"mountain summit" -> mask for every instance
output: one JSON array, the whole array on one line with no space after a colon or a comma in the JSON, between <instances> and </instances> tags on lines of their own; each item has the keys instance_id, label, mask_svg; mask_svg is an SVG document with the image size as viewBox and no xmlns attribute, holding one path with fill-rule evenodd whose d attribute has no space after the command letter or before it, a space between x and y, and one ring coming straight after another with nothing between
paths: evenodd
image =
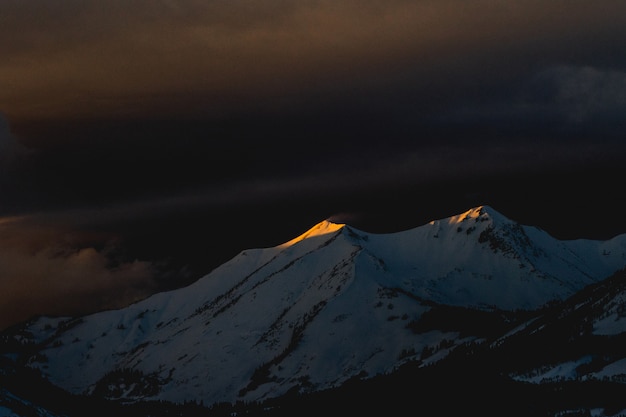
<instances>
[{"instance_id":1,"label":"mountain summit","mask_svg":"<svg viewBox=\"0 0 626 417\"><path fill-rule=\"evenodd\" d=\"M325 235L333 233L345 227L345 224L340 224L332 222L328 220L324 220L311 228L304 233L297 237L283 244L278 246L278 248L285 248L296 244L306 239Z\"/></svg>"},{"instance_id":2,"label":"mountain summit","mask_svg":"<svg viewBox=\"0 0 626 417\"><path fill-rule=\"evenodd\" d=\"M488 206L480 206L454 216L437 220L416 228L392 234L369 234L350 226L324 221L286 243L270 248L246 250L188 287L158 294L125 308L74 318L41 317L4 336L4 341L28 347L24 361L56 385L74 393L128 401L151 399L176 402L201 401L207 405L221 402L256 401L280 396L291 391L307 392L336 387L357 376L387 374L406 361L421 360L424 365L437 360L457 346L479 340L478 336L442 328L418 329L423 316L439 304L485 312L536 309L552 301L565 299L590 284L598 283L626 265L626 234L607 241L577 240L559 241L540 229L516 223ZM439 353L424 357L423 352Z\"/></svg>"}]
</instances>

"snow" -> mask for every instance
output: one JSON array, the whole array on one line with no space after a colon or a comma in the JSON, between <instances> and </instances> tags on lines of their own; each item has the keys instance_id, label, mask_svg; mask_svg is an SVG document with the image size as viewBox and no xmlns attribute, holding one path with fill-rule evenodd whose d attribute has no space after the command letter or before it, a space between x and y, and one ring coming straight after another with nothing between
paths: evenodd
<instances>
[{"instance_id":1,"label":"snow","mask_svg":"<svg viewBox=\"0 0 626 417\"><path fill-rule=\"evenodd\" d=\"M591 376L598 379L609 378L621 377L622 381L626 381L626 359L620 359L606 366L601 370L597 372L592 374Z\"/></svg>"},{"instance_id":2,"label":"snow","mask_svg":"<svg viewBox=\"0 0 626 417\"><path fill-rule=\"evenodd\" d=\"M607 336L619 334L626 331L626 293L618 293L616 296L609 300L604 301L603 310L604 310L604 314L596 319L593 324L593 333L597 335L603 335Z\"/></svg>"},{"instance_id":3,"label":"snow","mask_svg":"<svg viewBox=\"0 0 626 417\"><path fill-rule=\"evenodd\" d=\"M613 313L601 319L597 320L594 324L593 329L593 333L597 335L614 335L622 333L626 331L626 317L620 316L616 313Z\"/></svg>"},{"instance_id":4,"label":"snow","mask_svg":"<svg viewBox=\"0 0 626 417\"><path fill-rule=\"evenodd\" d=\"M278 246L278 248L285 248L296 244L310 238L318 236L322 236L328 234L333 233L339 230L345 226L345 224L334 223L328 220L324 220L311 228L304 233L297 237Z\"/></svg>"},{"instance_id":5,"label":"snow","mask_svg":"<svg viewBox=\"0 0 626 417\"><path fill-rule=\"evenodd\" d=\"M0 389L0 417L23 417L23 415L17 413L11 408L11 404L20 411L28 410L29 415L40 417L56 417L57 415L52 413L47 410L32 403L16 396L4 389Z\"/></svg>"},{"instance_id":6,"label":"snow","mask_svg":"<svg viewBox=\"0 0 626 417\"><path fill-rule=\"evenodd\" d=\"M405 278L409 284L411 292L440 303L484 308L495 307L507 309L526 308L537 308L551 300L565 298L585 286L611 274L617 267L606 264L607 258L622 258L624 251L611 257L600 257L599 242L591 241L558 241L537 228L517 225L488 206L481 206L460 215L430 223L424 226L395 234L369 235L364 247L376 256L384 260L388 270L395 278ZM510 250L498 249L494 257L494 249L486 242L480 243L481 238L488 235Z\"/></svg>"},{"instance_id":7,"label":"snow","mask_svg":"<svg viewBox=\"0 0 626 417\"><path fill-rule=\"evenodd\" d=\"M626 410L622 410L621 412L617 413L611 412L607 414L603 408L593 408L591 409L580 409L564 410L554 414L554 417L560 417L575 416L588 415L591 417L624 417Z\"/></svg>"},{"instance_id":8,"label":"snow","mask_svg":"<svg viewBox=\"0 0 626 417\"><path fill-rule=\"evenodd\" d=\"M606 365L599 371L586 374L580 374L577 369L581 365L591 363L593 359L592 355L587 355L575 361L570 361L540 368L523 374L513 375L512 378L516 380L538 384L539 383L552 382L564 380L585 379L592 379L603 380L607 379L618 380L622 382L626 381L626 358L615 361Z\"/></svg>"},{"instance_id":9,"label":"snow","mask_svg":"<svg viewBox=\"0 0 626 417\"><path fill-rule=\"evenodd\" d=\"M13 411L9 409L4 407L5 406L0 406L0 417L20 417L19 415L14 413Z\"/></svg>"},{"instance_id":10,"label":"snow","mask_svg":"<svg viewBox=\"0 0 626 417\"><path fill-rule=\"evenodd\" d=\"M541 318L541 316L538 316L524 322L512 329L502 336L493 342L491 346L496 347L503 343L506 339L528 328L534 322Z\"/></svg>"},{"instance_id":11,"label":"snow","mask_svg":"<svg viewBox=\"0 0 626 417\"><path fill-rule=\"evenodd\" d=\"M457 345L474 340L451 332L413 333L406 325L428 311L431 303L490 309L535 308L555 299L563 299L590 283L600 281L626 264L626 236L617 237L608 242L587 241L558 241L539 229L515 223L488 206L479 206L459 215L434 221L416 228L392 234L370 234L344 224L323 221L292 240L275 247L245 250L186 288L158 294L123 309L107 311L72 320L65 318L41 318L28 325L24 342L46 343L39 358L29 365L42 371L54 383L74 393L92 392L103 377L114 370L130 369L159 382L160 392L145 397L180 402L203 399L203 403L249 401L280 395L305 381L309 390L335 386L365 371L369 376L388 372L408 360L424 360L424 364L439 360ZM570 375L577 363L568 363L541 374L547 378ZM428 358L420 358L425 347L434 351ZM259 378L258 369L267 369L268 379ZM126 381L126 396L131 396L132 381Z\"/></svg>"},{"instance_id":12,"label":"snow","mask_svg":"<svg viewBox=\"0 0 626 417\"><path fill-rule=\"evenodd\" d=\"M575 361L569 361L551 366L547 366L522 375L516 375L512 376L514 380L533 383L553 382L562 380L575 379L579 377L576 369L581 365L590 363L593 359L591 355L587 355Z\"/></svg>"}]
</instances>

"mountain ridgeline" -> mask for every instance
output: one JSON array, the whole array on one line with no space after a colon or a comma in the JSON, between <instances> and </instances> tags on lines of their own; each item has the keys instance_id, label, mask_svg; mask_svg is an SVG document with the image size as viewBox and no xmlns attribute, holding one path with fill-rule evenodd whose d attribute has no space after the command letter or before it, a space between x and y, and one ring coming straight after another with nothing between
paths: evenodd
<instances>
[{"instance_id":1,"label":"mountain ridgeline","mask_svg":"<svg viewBox=\"0 0 626 417\"><path fill-rule=\"evenodd\" d=\"M231 414L235 406L268 415L294 414L299 406L319 412L332 411L329 404L362 402L364 410L375 406L367 393L376 392L402 405L407 385L420 387L425 394L439 386L463 391L471 411L474 390L496 388L513 397L522 392L537 396L545 405L518 409L525 415L556 415L560 412L593 412L602 416L626 409L626 348L626 234L607 240L557 240L541 229L517 223L488 206L480 206L458 215L434 221L414 229L388 234L365 233L350 226L324 221L294 239L276 247L246 250L188 287L161 293L125 308L78 317L40 317L2 332L1 344L6 388L0 399L21 395L11 376L28 372L70 396L126 407L153 404L202 404L201 410L218 415L218 409ZM493 414L516 415L509 409L493 408ZM574 402L564 393L584 392ZM432 396L425 395L423 404L432 406ZM61 408L59 414L71 415L71 409Z\"/></svg>"}]
</instances>

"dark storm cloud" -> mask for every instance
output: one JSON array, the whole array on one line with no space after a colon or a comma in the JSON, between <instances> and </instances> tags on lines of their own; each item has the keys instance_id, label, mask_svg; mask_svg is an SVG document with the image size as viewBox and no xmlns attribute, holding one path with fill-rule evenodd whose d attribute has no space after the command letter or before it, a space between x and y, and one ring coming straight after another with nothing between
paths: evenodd
<instances>
[{"instance_id":1,"label":"dark storm cloud","mask_svg":"<svg viewBox=\"0 0 626 417\"><path fill-rule=\"evenodd\" d=\"M24 147L11 131L8 122L2 113L0 113L0 217L11 204L8 200L10 199L14 190L23 186L16 177L16 169L28 157L30 153L28 149Z\"/></svg>"},{"instance_id":2,"label":"dark storm cloud","mask_svg":"<svg viewBox=\"0 0 626 417\"><path fill-rule=\"evenodd\" d=\"M8 122L2 113L0 113L0 172L6 175L6 171L9 167L9 165L15 163L16 160L25 156L28 152L26 148L22 145L12 133Z\"/></svg>"},{"instance_id":3,"label":"dark storm cloud","mask_svg":"<svg viewBox=\"0 0 626 417\"><path fill-rule=\"evenodd\" d=\"M435 115L432 120L439 127L460 126L470 133L472 127L490 127L504 137L529 136L553 141L579 139L583 137L601 139L621 139L626 125L624 117L626 113L626 72L621 70L607 69L590 66L556 65L540 69L528 75L515 84L502 89L500 93L484 101L461 103Z\"/></svg>"},{"instance_id":4,"label":"dark storm cloud","mask_svg":"<svg viewBox=\"0 0 626 417\"><path fill-rule=\"evenodd\" d=\"M463 1L459 0L375 1L278 0L274 1L67 1L59 2L10 0L2 3L0 38L3 59L0 65L0 107L10 116L16 132L33 153L14 175L12 212L62 206L102 204L189 193L225 182L232 184L253 179L263 184L308 183L308 178L316 178L318 190L324 191L345 183L343 190L364 188L383 181L413 183L448 175L477 175L524 165L547 166L544 161L554 156L557 163L580 163L575 152L556 152L564 136L610 134L617 138L622 127L624 56L626 41L626 4L621 1ZM386 163L384 173L371 180L358 169L365 165L377 170ZM465 146L467 140L481 144L478 152ZM305 194L306 186L293 186L293 195ZM392 164L396 154L416 156Z\"/></svg>"},{"instance_id":5,"label":"dark storm cloud","mask_svg":"<svg viewBox=\"0 0 626 417\"><path fill-rule=\"evenodd\" d=\"M621 52L625 37L626 6L621 1L556 1L547 3L533 0L496 2L451 0L336 2L322 0L254 2L243 0L229 2L165 1L90 1L57 1L3 2L0 42L3 52L0 76L3 86L0 99L14 119L60 116L73 117L134 117L151 113L212 116L239 110L282 110L299 101L334 100L343 93L353 92L357 101L368 91L383 99L386 91L416 89L413 99L419 101L417 93L424 93L422 107L460 93L477 93L474 89L506 81L533 66L596 60L602 65L625 65Z\"/></svg>"}]
</instances>

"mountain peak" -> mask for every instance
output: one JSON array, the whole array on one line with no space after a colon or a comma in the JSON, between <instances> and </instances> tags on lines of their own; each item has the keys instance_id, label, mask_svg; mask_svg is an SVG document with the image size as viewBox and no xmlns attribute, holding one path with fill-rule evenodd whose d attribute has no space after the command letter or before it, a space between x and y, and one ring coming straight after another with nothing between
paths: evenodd
<instances>
[{"instance_id":1,"label":"mountain peak","mask_svg":"<svg viewBox=\"0 0 626 417\"><path fill-rule=\"evenodd\" d=\"M309 238L330 234L342 229L346 225L342 223L335 223L329 220L323 220L309 229L305 232L295 238L288 241L278 246L280 248L285 248L293 245L299 242Z\"/></svg>"},{"instance_id":2,"label":"mountain peak","mask_svg":"<svg viewBox=\"0 0 626 417\"><path fill-rule=\"evenodd\" d=\"M429 366L455 348L475 339L482 344L497 322L483 319L483 313L494 311L501 317L512 317L507 312L539 308L549 302L562 299L626 266L626 235L615 241L559 241L536 228L520 225L486 205L406 231L374 235L331 220L321 221L294 239L274 248L244 252L188 287L160 293L127 307L76 318L41 317L10 334L0 334L0 348L28 367L37 370L52 383L75 393L123 401L156 400L212 404L243 401L252 402L294 392L321 391L365 375L385 374L410 361ZM447 307L462 308L459 327L452 327ZM612 315L599 322L605 334L618 328ZM473 334L474 320L488 323L486 333Z\"/></svg>"},{"instance_id":3,"label":"mountain peak","mask_svg":"<svg viewBox=\"0 0 626 417\"><path fill-rule=\"evenodd\" d=\"M465 212L448 218L448 224L456 224L464 222L469 220L482 221L511 222L508 218L497 211L488 205L481 205L470 209Z\"/></svg>"}]
</instances>

